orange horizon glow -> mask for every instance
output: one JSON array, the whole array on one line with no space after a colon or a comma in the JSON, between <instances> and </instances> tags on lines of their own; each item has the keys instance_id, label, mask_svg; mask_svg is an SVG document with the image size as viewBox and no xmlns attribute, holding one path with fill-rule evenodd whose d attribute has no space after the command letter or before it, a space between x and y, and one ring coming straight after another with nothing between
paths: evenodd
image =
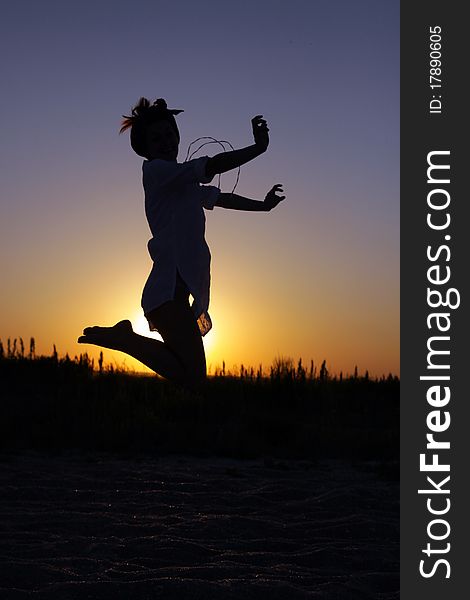
<instances>
[{"instance_id":1,"label":"orange horizon glow","mask_svg":"<svg viewBox=\"0 0 470 600\"><path fill-rule=\"evenodd\" d=\"M203 338L209 375L222 368L224 362L226 371L237 373L242 365L246 368L253 368L256 372L261 365L264 372L269 372L269 368L278 357L291 359L296 366L300 358L304 367L308 370L312 360L317 370L324 359L331 374L352 374L357 365L359 373L369 372L370 377L377 377L400 374L398 356L399 336L386 323L382 323L378 314L373 321L370 313L357 315L354 323L341 322L339 315L335 316L336 327L329 321L324 321L325 313L321 311L319 318L312 315L305 319L302 326L297 326L290 331L276 327L276 311L286 309L286 304L281 301L279 309L274 305L270 311L249 313L249 303L227 297L216 289L210 312L213 320L213 329ZM123 318L129 318L137 334L162 340L158 333L149 331L147 322L140 308L129 302L122 311L106 309L97 302L95 311L92 306L85 312L97 314L96 320L78 316L68 322L63 318L60 329L50 315L40 323L35 323L27 317L21 319L23 325L19 328L15 326L13 318L9 327L3 327L0 336L6 351L7 340L22 337L27 355L31 336L35 338L37 355L51 355L54 344L60 357L67 354L72 358L86 353L97 362L102 349L105 364L143 373L153 373L149 369L133 358L122 353L86 344L78 344L76 340L86 325L110 325ZM262 281L257 295L261 302L269 302L269 289L262 291ZM318 339L317 344L309 343L309 337ZM366 334L374 330L377 334L368 338ZM383 341L387 336L389 341L386 346Z\"/></svg>"}]
</instances>

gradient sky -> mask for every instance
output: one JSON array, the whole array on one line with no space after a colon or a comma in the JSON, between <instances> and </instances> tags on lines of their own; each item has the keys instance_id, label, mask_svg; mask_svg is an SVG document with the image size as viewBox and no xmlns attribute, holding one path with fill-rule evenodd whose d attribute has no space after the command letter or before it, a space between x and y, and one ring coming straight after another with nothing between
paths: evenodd
<instances>
[{"instance_id":1,"label":"gradient sky","mask_svg":"<svg viewBox=\"0 0 470 600\"><path fill-rule=\"evenodd\" d=\"M99 349L75 343L85 325L108 325L127 317L144 334L139 298L151 265L146 246L150 236L144 213L140 158L130 149L128 135L118 136L120 120L141 96L166 98L169 107L185 109L178 119L181 136L179 160L183 162L189 142L202 135L228 140L237 148L252 144L250 118L262 113L270 126L271 143L267 153L242 168L237 193L261 200L274 183L283 183L287 199L269 215L218 209L207 213L207 239L212 251L212 330L205 339L209 365L270 364L278 354L320 363L325 358L332 372L368 369L372 375L399 371L399 0L292 0L165 2L155 0L111 1L28 1L2 4L0 31L2 85L0 159L1 286L0 339L35 336L37 351L49 354L55 342L59 353L98 355ZM236 171L223 175L221 188L229 192L235 180ZM107 361L121 363L125 355L105 350ZM197 156L220 152L216 145L205 147ZM127 357L125 365L138 369L140 364Z\"/></svg>"}]
</instances>

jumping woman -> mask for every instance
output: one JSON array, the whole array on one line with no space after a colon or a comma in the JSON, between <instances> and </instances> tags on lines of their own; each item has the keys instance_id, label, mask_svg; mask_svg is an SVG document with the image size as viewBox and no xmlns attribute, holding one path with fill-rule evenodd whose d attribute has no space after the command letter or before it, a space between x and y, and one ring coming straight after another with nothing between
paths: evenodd
<instances>
[{"instance_id":1,"label":"jumping woman","mask_svg":"<svg viewBox=\"0 0 470 600\"><path fill-rule=\"evenodd\" d=\"M129 117L125 115L120 132L130 129L130 145L138 155L146 159L143 163L143 184L145 195L145 210L152 236L147 246L154 264L144 288L141 303L151 331L159 331L163 342L134 333L130 320L123 320L110 327L86 327L78 341L120 351L132 356L161 376L194 390L206 379L206 362L202 338L212 326L208 312L210 284L210 253L205 238L205 217L203 208L211 210L215 206L230 209L253 211L271 211L284 197L281 183L273 186L263 201L252 200L233 193L222 193L218 187L206 185L218 174L232 170L252 160L267 150L269 140L267 123L260 114L251 120L254 139L254 144L238 150L223 152L213 157L204 156L182 163L177 162L180 137L175 118L182 111L168 109L165 100L159 99L152 104L145 98L141 98ZM194 300L189 305L189 294Z\"/></svg>"}]
</instances>

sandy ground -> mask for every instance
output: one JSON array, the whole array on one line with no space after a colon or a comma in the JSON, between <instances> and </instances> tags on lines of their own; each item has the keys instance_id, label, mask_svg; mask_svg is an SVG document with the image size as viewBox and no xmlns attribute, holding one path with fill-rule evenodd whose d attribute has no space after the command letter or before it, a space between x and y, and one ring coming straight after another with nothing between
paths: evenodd
<instances>
[{"instance_id":1,"label":"sandy ground","mask_svg":"<svg viewBox=\"0 0 470 600\"><path fill-rule=\"evenodd\" d=\"M20 598L75 599L159 599L177 600L244 599L294 600L304 598L362 600L399 599L399 536L398 483L379 475L373 465L350 465L338 462L261 461L238 461L182 457L121 459L104 455L49 457L42 455L26 454L0 456L0 486L1 567L0 596L4 600Z\"/></svg>"}]
</instances>

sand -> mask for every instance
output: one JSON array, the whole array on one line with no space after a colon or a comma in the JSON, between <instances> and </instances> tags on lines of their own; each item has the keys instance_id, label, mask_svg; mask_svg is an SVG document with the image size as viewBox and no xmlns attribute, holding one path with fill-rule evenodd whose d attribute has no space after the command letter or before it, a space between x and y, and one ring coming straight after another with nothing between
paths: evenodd
<instances>
[{"instance_id":1,"label":"sand","mask_svg":"<svg viewBox=\"0 0 470 600\"><path fill-rule=\"evenodd\" d=\"M4 600L20 598L75 599L195 599L292 600L307 598L361 600L390 600L399 598L399 483L371 463L354 465L336 461L313 462L259 460L243 461L214 458L168 457L164 458L91 455L49 456L27 453L0 457L0 486L1 565L0 596Z\"/></svg>"}]
</instances>

